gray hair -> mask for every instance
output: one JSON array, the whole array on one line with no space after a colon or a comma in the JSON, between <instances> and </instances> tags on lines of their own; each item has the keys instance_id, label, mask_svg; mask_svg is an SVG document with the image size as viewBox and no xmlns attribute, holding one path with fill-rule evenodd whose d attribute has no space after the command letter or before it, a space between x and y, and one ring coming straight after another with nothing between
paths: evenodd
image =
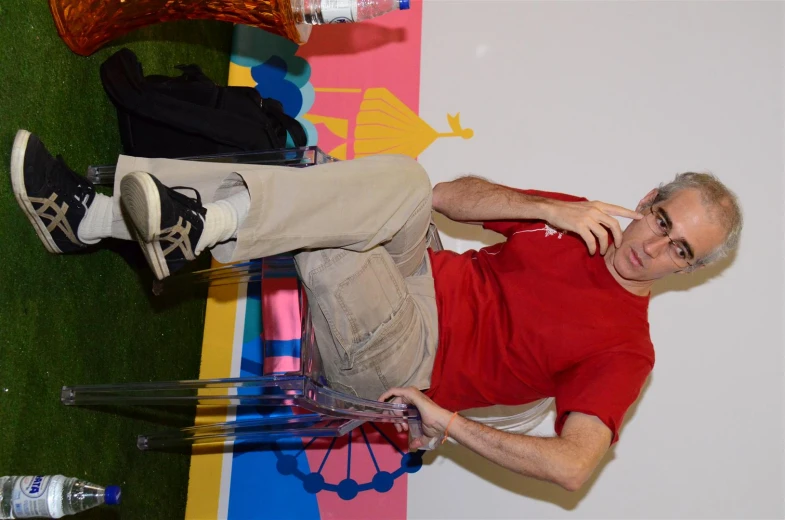
<instances>
[{"instance_id":1,"label":"gray hair","mask_svg":"<svg viewBox=\"0 0 785 520\"><path fill-rule=\"evenodd\" d=\"M652 205L667 200L679 192L686 189L696 189L701 193L702 203L712 211L714 217L726 230L726 237L723 243L707 255L699 259L690 271L699 266L708 264L725 257L738 245L743 224L742 212L736 195L720 181L717 177L710 173L685 172L676 175L673 181L661 184Z\"/></svg>"}]
</instances>

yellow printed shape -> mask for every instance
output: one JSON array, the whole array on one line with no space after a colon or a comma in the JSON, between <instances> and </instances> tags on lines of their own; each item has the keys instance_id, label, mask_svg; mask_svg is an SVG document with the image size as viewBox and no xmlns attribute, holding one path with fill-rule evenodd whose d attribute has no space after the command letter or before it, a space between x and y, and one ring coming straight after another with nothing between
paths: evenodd
<instances>
[{"instance_id":1,"label":"yellow printed shape","mask_svg":"<svg viewBox=\"0 0 785 520\"><path fill-rule=\"evenodd\" d=\"M354 151L356 157L377 154L403 154L416 158L436 140L445 137L459 137L470 140L474 134L472 129L461 128L460 114L446 116L452 133L439 133L398 98L385 88L372 88L366 90L356 120Z\"/></svg>"},{"instance_id":2,"label":"yellow printed shape","mask_svg":"<svg viewBox=\"0 0 785 520\"><path fill-rule=\"evenodd\" d=\"M438 132L396 96L386 88L380 87L365 90L352 88L319 87L313 90L320 93L342 93L349 94L364 93L356 119L353 147L355 157L379 154L403 154L416 158L439 138L456 137L471 139L474 134L473 129L461 127L460 112L455 115L447 114L447 122L452 132ZM310 113L303 116L315 125L324 124L327 129L339 138L349 140L348 120ZM337 158L344 159L348 156L346 144L342 144L327 153Z\"/></svg>"},{"instance_id":3,"label":"yellow printed shape","mask_svg":"<svg viewBox=\"0 0 785 520\"><path fill-rule=\"evenodd\" d=\"M332 150L328 152L328 155L340 160L347 160L347 144L343 143L337 147Z\"/></svg>"},{"instance_id":4,"label":"yellow printed shape","mask_svg":"<svg viewBox=\"0 0 785 520\"><path fill-rule=\"evenodd\" d=\"M229 75L228 84L232 86L237 86L256 87L257 83L253 78L251 74L251 68L243 66L230 62L229 67Z\"/></svg>"},{"instance_id":5,"label":"yellow printed shape","mask_svg":"<svg viewBox=\"0 0 785 520\"><path fill-rule=\"evenodd\" d=\"M347 139L348 135L348 121L347 119L324 116L309 114L305 114L303 117L315 125L322 123L327 127L327 129L337 136L343 139Z\"/></svg>"}]
</instances>

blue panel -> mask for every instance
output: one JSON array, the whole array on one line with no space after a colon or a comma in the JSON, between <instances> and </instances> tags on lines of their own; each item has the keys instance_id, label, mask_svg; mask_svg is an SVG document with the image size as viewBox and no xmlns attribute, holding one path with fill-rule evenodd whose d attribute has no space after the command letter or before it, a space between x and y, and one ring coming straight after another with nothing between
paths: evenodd
<instances>
[{"instance_id":1,"label":"blue panel","mask_svg":"<svg viewBox=\"0 0 785 520\"><path fill-rule=\"evenodd\" d=\"M295 438L280 441L276 444L238 443L233 447L233 459L228 516L229 520L285 519L320 520L316 496L305 491L301 480L284 473L288 470L307 475L310 471L301 439ZM248 284L242 352L241 376L262 375L261 308L261 284ZM274 407L239 406L236 411L237 420L242 420L270 416L292 415L289 407ZM299 357L300 340L286 341L271 341L269 348L286 356L295 349ZM254 389L239 389L238 394L253 393ZM283 458L285 467L278 468L282 455L291 455Z\"/></svg>"},{"instance_id":2,"label":"blue panel","mask_svg":"<svg viewBox=\"0 0 785 520\"><path fill-rule=\"evenodd\" d=\"M306 492L301 481L288 475L281 474L277 466L280 459L273 450L272 446L256 446L250 447L236 446L233 461L228 520L271 519L319 520L320 517L316 495ZM299 440L293 441L299 444L299 448L279 450L278 454L289 455L285 461L296 461L298 470L306 474L310 472L305 454L299 452L302 444ZM285 472L295 468L282 468Z\"/></svg>"},{"instance_id":3,"label":"blue panel","mask_svg":"<svg viewBox=\"0 0 785 520\"><path fill-rule=\"evenodd\" d=\"M301 339L294 339L292 340L264 340L264 353L265 357L276 357L283 356L299 358L301 353Z\"/></svg>"}]
</instances>

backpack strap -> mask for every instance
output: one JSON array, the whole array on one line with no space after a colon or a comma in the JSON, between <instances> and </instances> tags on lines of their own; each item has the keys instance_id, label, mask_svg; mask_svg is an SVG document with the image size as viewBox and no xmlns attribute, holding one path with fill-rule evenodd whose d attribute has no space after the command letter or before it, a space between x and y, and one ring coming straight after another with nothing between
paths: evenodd
<instances>
[{"instance_id":1,"label":"backpack strap","mask_svg":"<svg viewBox=\"0 0 785 520\"><path fill-rule=\"evenodd\" d=\"M282 105L278 100L271 98L263 98L261 102L261 107L267 115L279 122L279 123L291 137L293 142L296 147L302 147L307 146L307 135L301 124L295 119L285 113Z\"/></svg>"}]
</instances>

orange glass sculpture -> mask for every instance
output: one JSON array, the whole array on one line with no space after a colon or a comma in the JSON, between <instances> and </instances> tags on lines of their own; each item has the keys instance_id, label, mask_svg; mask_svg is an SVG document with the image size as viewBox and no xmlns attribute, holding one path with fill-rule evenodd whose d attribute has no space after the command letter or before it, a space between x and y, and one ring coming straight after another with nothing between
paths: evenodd
<instances>
[{"instance_id":1,"label":"orange glass sculpture","mask_svg":"<svg viewBox=\"0 0 785 520\"><path fill-rule=\"evenodd\" d=\"M74 53L86 56L91 54L105 44L135 29L161 22L189 19L209 19L255 26L285 37L296 43L304 43L307 38L307 30L301 33L295 20L290 0L49 0L50 6L59 35Z\"/></svg>"}]
</instances>

